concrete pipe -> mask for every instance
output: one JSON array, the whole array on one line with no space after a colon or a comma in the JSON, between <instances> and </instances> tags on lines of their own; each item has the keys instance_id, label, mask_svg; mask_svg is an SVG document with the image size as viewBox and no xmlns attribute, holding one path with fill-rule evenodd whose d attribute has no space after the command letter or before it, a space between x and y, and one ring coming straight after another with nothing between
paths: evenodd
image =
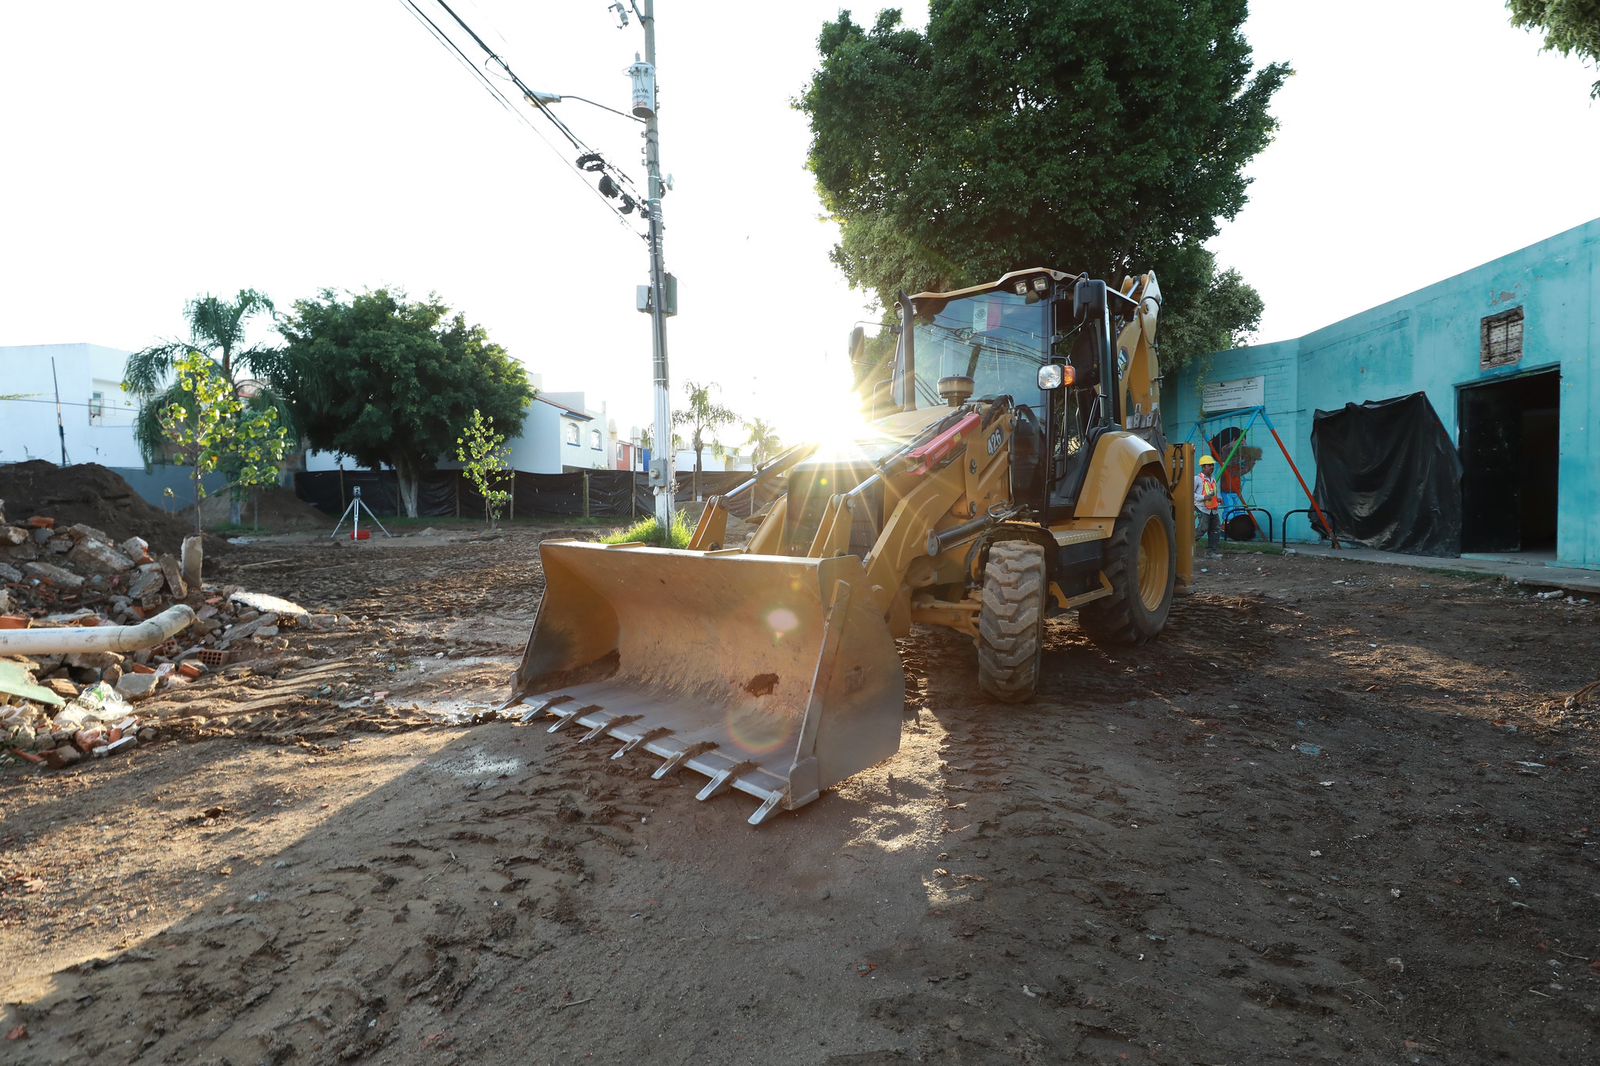
<instances>
[{"instance_id":1,"label":"concrete pipe","mask_svg":"<svg viewBox=\"0 0 1600 1066\"><path fill-rule=\"evenodd\" d=\"M190 625L195 619L195 612L190 606L178 604L153 617L135 625L86 627L72 626L32 629L0 630L0 655L40 656L84 652L107 652L126 653L158 645Z\"/></svg>"}]
</instances>

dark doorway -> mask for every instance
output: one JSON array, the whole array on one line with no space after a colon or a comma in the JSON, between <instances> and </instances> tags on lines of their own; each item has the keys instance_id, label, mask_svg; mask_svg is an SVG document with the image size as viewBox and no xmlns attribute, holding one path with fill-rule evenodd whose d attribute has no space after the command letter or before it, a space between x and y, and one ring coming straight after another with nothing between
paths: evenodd
<instances>
[{"instance_id":1,"label":"dark doorway","mask_svg":"<svg viewBox=\"0 0 1600 1066\"><path fill-rule=\"evenodd\" d=\"M1462 463L1463 552L1551 551L1556 547L1559 441L1559 370L1550 370L1459 390L1459 450Z\"/></svg>"}]
</instances>

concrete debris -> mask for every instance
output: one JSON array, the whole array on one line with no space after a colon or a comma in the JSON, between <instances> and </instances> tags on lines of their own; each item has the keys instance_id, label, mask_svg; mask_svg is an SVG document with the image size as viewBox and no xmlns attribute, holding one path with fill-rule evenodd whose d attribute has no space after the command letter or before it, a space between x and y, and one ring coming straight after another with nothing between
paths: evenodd
<instances>
[{"instance_id":1,"label":"concrete debris","mask_svg":"<svg viewBox=\"0 0 1600 1066\"><path fill-rule=\"evenodd\" d=\"M160 572L173 596L179 599L185 598L188 593L188 582L181 569L178 560L169 555L161 555L157 561Z\"/></svg>"},{"instance_id":2,"label":"concrete debris","mask_svg":"<svg viewBox=\"0 0 1600 1066\"><path fill-rule=\"evenodd\" d=\"M22 569L25 576L41 583L53 585L64 590L73 591L83 588L86 579L71 571L49 563L31 561L25 563Z\"/></svg>"},{"instance_id":3,"label":"concrete debris","mask_svg":"<svg viewBox=\"0 0 1600 1066\"><path fill-rule=\"evenodd\" d=\"M127 750L139 743L140 720L130 713L131 708L103 681L81 693L69 704L53 714L37 704L23 703L0 706L0 746L22 762L62 769L78 764L86 755L98 757Z\"/></svg>"},{"instance_id":4,"label":"concrete debris","mask_svg":"<svg viewBox=\"0 0 1600 1066\"><path fill-rule=\"evenodd\" d=\"M0 628L135 625L183 601L195 609L197 619L182 638L125 655L101 651L0 659L0 758L42 768L63 769L157 741L160 731L132 714L132 702L148 698L167 688L197 683L220 664L287 647L281 633L287 628L328 629L341 621L333 614L312 615L296 603L230 586L207 587L201 578L201 538L187 538L180 557L152 554L147 540L135 535L115 544L105 532L82 523L58 530L51 515L36 516L9 525L0 513Z\"/></svg>"},{"instance_id":5,"label":"concrete debris","mask_svg":"<svg viewBox=\"0 0 1600 1066\"><path fill-rule=\"evenodd\" d=\"M304 618L309 614L304 608L294 603L275 596L251 591L240 590L231 594L230 601L260 612Z\"/></svg>"},{"instance_id":6,"label":"concrete debris","mask_svg":"<svg viewBox=\"0 0 1600 1066\"><path fill-rule=\"evenodd\" d=\"M81 539L74 545L69 553L70 559L82 570L88 570L108 575L120 574L133 566L134 562L115 548L104 542L90 539Z\"/></svg>"},{"instance_id":7,"label":"concrete debris","mask_svg":"<svg viewBox=\"0 0 1600 1066\"><path fill-rule=\"evenodd\" d=\"M144 603L147 598L155 596L161 591L164 580L164 574L161 567L155 563L148 563L140 566L129 581L126 599Z\"/></svg>"}]
</instances>

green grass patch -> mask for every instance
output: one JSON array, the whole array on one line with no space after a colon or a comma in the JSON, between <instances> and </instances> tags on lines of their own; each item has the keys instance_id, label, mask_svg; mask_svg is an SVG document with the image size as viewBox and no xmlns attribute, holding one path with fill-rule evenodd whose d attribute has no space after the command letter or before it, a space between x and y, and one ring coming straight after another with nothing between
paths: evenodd
<instances>
[{"instance_id":1,"label":"green grass patch","mask_svg":"<svg viewBox=\"0 0 1600 1066\"><path fill-rule=\"evenodd\" d=\"M686 549L692 535L685 512L676 511L670 533L670 542L662 536L663 531L656 517L650 516L624 529L618 530L600 538L601 543L616 544L641 542L652 545Z\"/></svg>"},{"instance_id":2,"label":"green grass patch","mask_svg":"<svg viewBox=\"0 0 1600 1066\"><path fill-rule=\"evenodd\" d=\"M1276 543L1266 542L1246 542L1224 541L1221 546L1224 552L1246 554L1282 555L1284 549ZM1203 545L1203 536L1197 539L1197 546Z\"/></svg>"}]
</instances>

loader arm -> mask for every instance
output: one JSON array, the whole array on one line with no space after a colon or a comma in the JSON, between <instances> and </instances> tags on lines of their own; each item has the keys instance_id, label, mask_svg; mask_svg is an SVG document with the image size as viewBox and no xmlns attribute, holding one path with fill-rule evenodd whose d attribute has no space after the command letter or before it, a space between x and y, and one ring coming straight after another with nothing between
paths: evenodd
<instances>
[{"instance_id":1,"label":"loader arm","mask_svg":"<svg viewBox=\"0 0 1600 1066\"><path fill-rule=\"evenodd\" d=\"M1054 270L1027 269L970 289L903 297L892 378L874 382L871 430L838 455L807 445L787 450L731 492L708 500L686 550L575 541L541 543L545 592L507 706L524 704L524 721L554 719L550 732L577 726L581 742L616 740L613 760L644 752L659 757L657 780L688 769L707 778L698 800L737 790L760 800L751 825L815 800L823 791L893 754L899 747L906 683L894 641L918 622L944 626L975 638L983 690L1005 701L1032 698L1047 614L1076 609L1086 626L1092 608L1103 631L1129 629L1123 606L1142 603L1154 621L1139 637L1146 640L1164 626L1173 570L1188 578L1183 559L1172 559L1171 495L1187 526L1186 452L1166 447L1160 419L1160 370L1154 340L1161 295L1154 274L1125 279L1120 287ZM727 543L731 502L773 491L757 527L742 547Z\"/></svg>"}]
</instances>

